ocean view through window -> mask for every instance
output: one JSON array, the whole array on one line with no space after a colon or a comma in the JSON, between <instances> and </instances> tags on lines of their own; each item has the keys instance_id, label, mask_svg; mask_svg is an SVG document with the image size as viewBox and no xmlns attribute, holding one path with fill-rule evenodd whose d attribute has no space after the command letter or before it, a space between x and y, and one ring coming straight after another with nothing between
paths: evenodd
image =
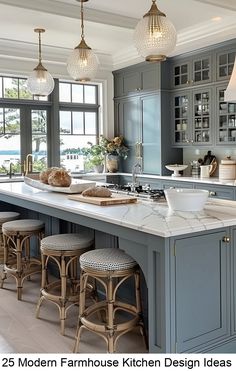
<instances>
[{"instance_id":1,"label":"ocean view through window","mask_svg":"<svg viewBox=\"0 0 236 371\"><path fill-rule=\"evenodd\" d=\"M47 167L52 166L61 166L70 171L84 171L84 159L81 153L80 149L88 146L88 142L97 143L99 136L99 108L100 110L98 85L92 84L82 84L69 82L65 82L55 79L55 88L51 96L36 99L27 91L26 78L4 76L0 76L0 176L6 176L10 170L10 165L15 175L21 175L24 170L24 164L27 154L33 154L32 165L32 172L38 172Z\"/></svg>"}]
</instances>

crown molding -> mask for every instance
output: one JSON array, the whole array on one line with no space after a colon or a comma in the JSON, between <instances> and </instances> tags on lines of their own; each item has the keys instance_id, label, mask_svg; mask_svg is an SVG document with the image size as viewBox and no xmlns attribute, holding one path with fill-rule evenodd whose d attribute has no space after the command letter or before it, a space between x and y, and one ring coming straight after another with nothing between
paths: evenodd
<instances>
[{"instance_id":1,"label":"crown molding","mask_svg":"<svg viewBox=\"0 0 236 371\"><path fill-rule=\"evenodd\" d=\"M231 10L236 11L236 4L235 0L203 0L195 0L202 3L211 5Z\"/></svg>"},{"instance_id":2,"label":"crown molding","mask_svg":"<svg viewBox=\"0 0 236 371\"><path fill-rule=\"evenodd\" d=\"M182 32L178 33L177 44L175 50L168 56L171 57L176 56L182 54L193 51L193 45L195 50L222 42L231 39L235 39L236 31L236 26L235 19L233 16L226 20L218 23L214 23L204 22L200 26L192 28L185 28ZM138 55L137 51L134 46L125 50L119 51L113 55L113 66L115 70L126 67L130 65L142 62L145 59ZM224 32L221 32L223 28Z\"/></svg>"},{"instance_id":3,"label":"crown molding","mask_svg":"<svg viewBox=\"0 0 236 371\"><path fill-rule=\"evenodd\" d=\"M45 13L51 13L51 14L69 17L69 18L80 19L80 4L75 2L75 5L56 1L54 0L16 0L0 0L0 4L2 4L35 11L39 11ZM86 20L92 22L105 24L114 26L127 28L130 29L134 29L139 20L138 19L129 17L88 8L86 8Z\"/></svg>"},{"instance_id":4,"label":"crown molding","mask_svg":"<svg viewBox=\"0 0 236 371\"><path fill-rule=\"evenodd\" d=\"M0 38L0 57L5 59L18 60L23 60L31 63L32 66L38 63L38 58L37 60L38 53L38 45L33 43L19 41ZM46 67L50 65L56 66L57 65L66 66L67 59L72 50L68 48L62 48L48 45L44 45L43 50L43 63ZM110 55L102 53L95 52L99 60L100 70L108 71L112 71L113 67L112 57ZM53 76L53 69L51 72Z\"/></svg>"}]
</instances>

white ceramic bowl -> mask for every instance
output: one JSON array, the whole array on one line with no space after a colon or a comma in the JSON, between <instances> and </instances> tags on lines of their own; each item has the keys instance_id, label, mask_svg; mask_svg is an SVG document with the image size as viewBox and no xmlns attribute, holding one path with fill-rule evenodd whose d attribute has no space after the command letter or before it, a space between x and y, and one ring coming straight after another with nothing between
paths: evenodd
<instances>
[{"instance_id":1,"label":"white ceramic bowl","mask_svg":"<svg viewBox=\"0 0 236 371\"><path fill-rule=\"evenodd\" d=\"M164 191L165 195L168 205L172 210L181 211L200 211L203 209L206 202L208 198L209 193L207 190L191 189L167 189L165 190Z\"/></svg>"},{"instance_id":2,"label":"white ceramic bowl","mask_svg":"<svg viewBox=\"0 0 236 371\"><path fill-rule=\"evenodd\" d=\"M185 170L188 166L188 165L175 164L171 164L169 165L165 165L165 167L169 170L175 172L171 175L174 176L182 176L178 173L181 171Z\"/></svg>"}]
</instances>

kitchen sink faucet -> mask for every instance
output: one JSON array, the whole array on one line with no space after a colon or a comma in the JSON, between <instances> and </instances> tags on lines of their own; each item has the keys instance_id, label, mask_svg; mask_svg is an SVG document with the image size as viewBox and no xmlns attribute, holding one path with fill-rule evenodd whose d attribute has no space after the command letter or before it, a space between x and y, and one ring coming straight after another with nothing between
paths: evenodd
<instances>
[{"instance_id":1,"label":"kitchen sink faucet","mask_svg":"<svg viewBox=\"0 0 236 371\"><path fill-rule=\"evenodd\" d=\"M132 168L132 178L131 191L135 191L137 186L138 186L137 180L137 176L138 172L140 175L142 171L142 167L140 163L138 162L134 164Z\"/></svg>"}]
</instances>

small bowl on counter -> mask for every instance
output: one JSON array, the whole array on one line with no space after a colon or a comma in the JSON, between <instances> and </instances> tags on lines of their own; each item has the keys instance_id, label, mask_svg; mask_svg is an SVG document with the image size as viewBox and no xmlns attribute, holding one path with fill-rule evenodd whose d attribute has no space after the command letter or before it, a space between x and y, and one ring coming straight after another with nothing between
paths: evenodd
<instances>
[{"instance_id":1,"label":"small bowl on counter","mask_svg":"<svg viewBox=\"0 0 236 371\"><path fill-rule=\"evenodd\" d=\"M179 188L179 189L175 188L177 189L165 189L164 191L167 202L169 208L175 211L201 211L204 207L210 193L206 190L196 189L188 189L184 188L184 189Z\"/></svg>"},{"instance_id":2,"label":"small bowl on counter","mask_svg":"<svg viewBox=\"0 0 236 371\"><path fill-rule=\"evenodd\" d=\"M182 175L178 172L185 170L188 166L189 165L179 164L172 164L168 165L165 165L165 167L169 170L175 172L172 175L172 177L179 177Z\"/></svg>"}]
</instances>

